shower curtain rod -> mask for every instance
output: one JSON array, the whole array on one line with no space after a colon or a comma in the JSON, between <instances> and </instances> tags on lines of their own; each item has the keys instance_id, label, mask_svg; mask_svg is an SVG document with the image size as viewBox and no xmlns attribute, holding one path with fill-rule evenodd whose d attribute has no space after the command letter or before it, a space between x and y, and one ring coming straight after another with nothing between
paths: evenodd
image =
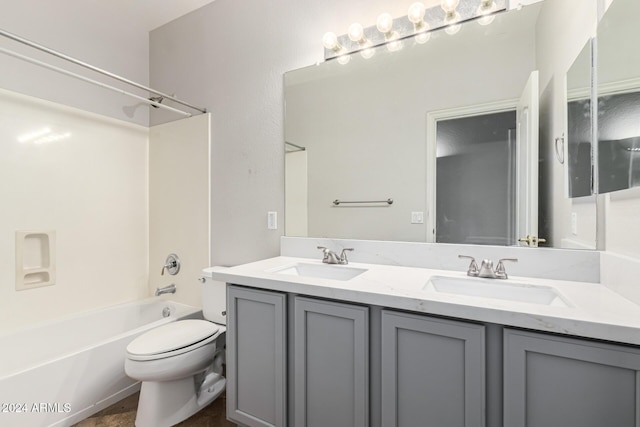
<instances>
[{"instance_id":1,"label":"shower curtain rod","mask_svg":"<svg viewBox=\"0 0 640 427\"><path fill-rule=\"evenodd\" d=\"M180 100L172 96L135 82L77 59L24 38L4 30L0 29L0 35L60 58L114 79L159 96L192 109L205 113L207 112L206 108L198 107ZM161 104L151 102L152 105L160 106ZM68 74L78 76L73 73Z\"/></svg>"},{"instance_id":2,"label":"shower curtain rod","mask_svg":"<svg viewBox=\"0 0 640 427\"><path fill-rule=\"evenodd\" d=\"M80 75L46 63L26 56L1 47L0 48L0 52L5 54L57 72L69 76L76 78L81 80L134 98L140 101L154 106L172 111L176 113L191 117L192 114L160 103L143 97L126 91L106 84Z\"/></svg>"}]
</instances>

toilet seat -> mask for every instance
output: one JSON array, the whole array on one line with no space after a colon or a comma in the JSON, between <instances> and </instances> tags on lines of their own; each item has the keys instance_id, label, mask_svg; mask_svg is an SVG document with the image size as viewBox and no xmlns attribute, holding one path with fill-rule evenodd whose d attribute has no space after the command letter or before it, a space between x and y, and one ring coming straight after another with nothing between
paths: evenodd
<instances>
[{"instance_id":1,"label":"toilet seat","mask_svg":"<svg viewBox=\"0 0 640 427\"><path fill-rule=\"evenodd\" d=\"M127 355L130 360L143 361L162 359L186 353L203 346L215 340L219 334L220 326L208 321L193 319L189 319L172 322L153 329L141 335L133 340L127 347Z\"/></svg>"}]
</instances>

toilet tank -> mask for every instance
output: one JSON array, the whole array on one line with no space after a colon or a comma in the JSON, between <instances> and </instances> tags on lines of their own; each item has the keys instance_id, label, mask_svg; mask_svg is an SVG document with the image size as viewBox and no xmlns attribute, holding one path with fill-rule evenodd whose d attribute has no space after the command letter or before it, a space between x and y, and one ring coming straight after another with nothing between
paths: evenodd
<instances>
[{"instance_id":1,"label":"toilet tank","mask_svg":"<svg viewBox=\"0 0 640 427\"><path fill-rule=\"evenodd\" d=\"M223 282L215 281L205 272L202 277L205 279L201 286L202 286L202 300L203 314L204 318L218 324L226 325L226 284Z\"/></svg>"}]
</instances>

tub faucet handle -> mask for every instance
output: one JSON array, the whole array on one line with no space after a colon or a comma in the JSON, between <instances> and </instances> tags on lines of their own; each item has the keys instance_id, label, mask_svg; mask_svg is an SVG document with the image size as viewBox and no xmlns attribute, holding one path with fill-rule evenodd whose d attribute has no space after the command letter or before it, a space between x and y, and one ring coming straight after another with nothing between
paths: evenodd
<instances>
[{"instance_id":1,"label":"tub faucet handle","mask_svg":"<svg viewBox=\"0 0 640 427\"><path fill-rule=\"evenodd\" d=\"M177 255L172 253L168 255L164 264L161 271L161 275L164 275L165 270L171 275L175 275L179 272L180 268L180 261Z\"/></svg>"}]
</instances>

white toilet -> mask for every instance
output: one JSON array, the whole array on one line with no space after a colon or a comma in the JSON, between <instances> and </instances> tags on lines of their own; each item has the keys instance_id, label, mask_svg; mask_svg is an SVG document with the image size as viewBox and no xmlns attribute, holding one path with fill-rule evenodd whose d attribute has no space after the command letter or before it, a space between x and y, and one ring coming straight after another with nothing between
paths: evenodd
<instances>
[{"instance_id":1,"label":"white toilet","mask_svg":"<svg viewBox=\"0 0 640 427\"><path fill-rule=\"evenodd\" d=\"M139 336L128 345L125 363L125 371L128 376L142 382L135 424L138 427L167 427L175 425L194 414L217 398L225 389L226 381L222 374L222 364L224 360L224 345L223 338L226 327L207 320L188 319L173 322L153 329ZM204 309L205 318L208 312Z\"/></svg>"}]
</instances>

